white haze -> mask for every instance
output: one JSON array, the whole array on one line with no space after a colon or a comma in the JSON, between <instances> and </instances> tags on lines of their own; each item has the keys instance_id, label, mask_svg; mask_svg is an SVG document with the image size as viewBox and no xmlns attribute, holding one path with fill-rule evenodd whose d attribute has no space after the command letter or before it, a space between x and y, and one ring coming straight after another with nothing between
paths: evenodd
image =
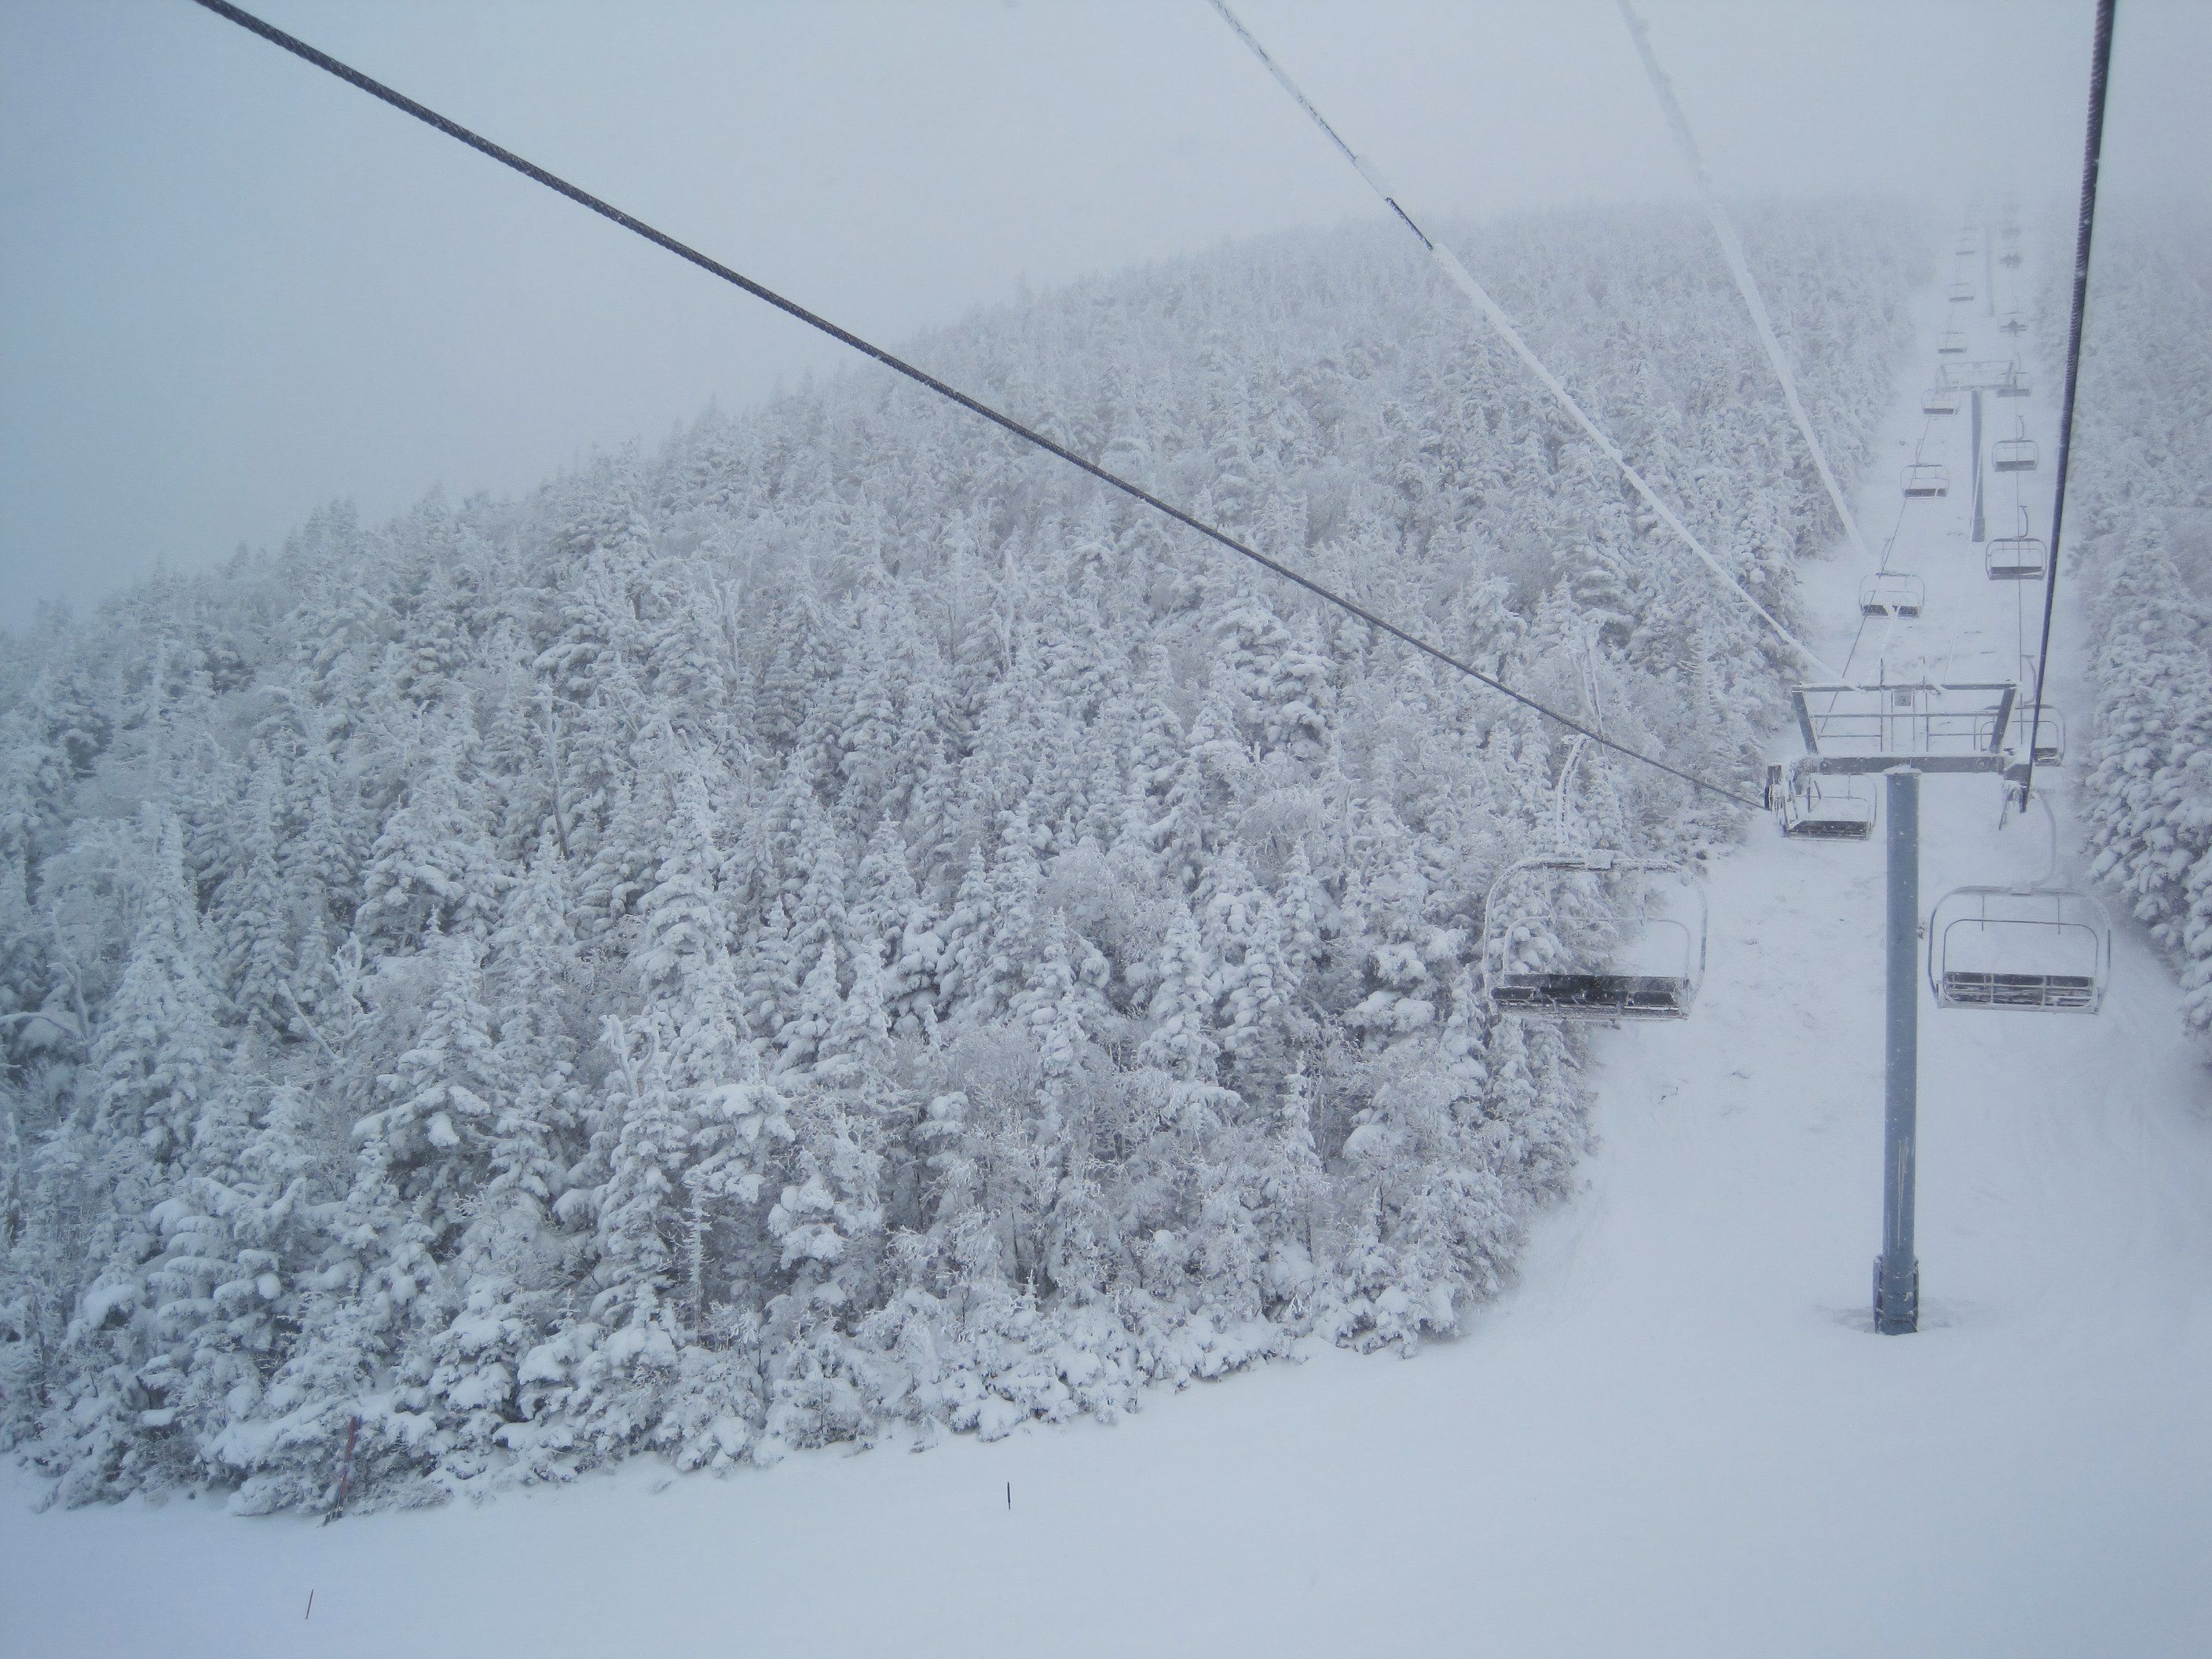
<instances>
[{"instance_id":1,"label":"white haze","mask_svg":"<svg viewBox=\"0 0 2212 1659\"><path fill-rule=\"evenodd\" d=\"M319 502L346 495L380 516L441 482L453 492L520 489L592 448L656 436L712 399L740 405L796 376L842 366L831 345L180 0L13 0L0 17L0 626L21 625L48 599L84 605L160 567L200 568L239 544L274 545ZM265 0L275 21L856 329L893 342L1019 290L1270 231L1371 214L1371 203L1200 0L985 5L481 3L432 8ZM1741 194L1904 191L1948 202L1976 189L2018 187L2033 204L2063 209L2077 170L2089 5L1651 3L1651 25L1724 191ZM1654 104L1610 3L1359 6L1249 0L1247 21L1413 198L1449 214L1686 195ZM2129 0L2118 40L2106 182L2113 190L2203 190L2212 161L2199 85L2212 37L2203 9Z\"/></svg>"}]
</instances>

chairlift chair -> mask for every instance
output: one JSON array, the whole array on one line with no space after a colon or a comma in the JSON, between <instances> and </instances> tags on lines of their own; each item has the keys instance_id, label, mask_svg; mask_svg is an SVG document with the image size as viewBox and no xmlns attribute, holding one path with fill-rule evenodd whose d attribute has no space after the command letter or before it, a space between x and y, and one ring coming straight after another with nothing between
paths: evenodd
<instances>
[{"instance_id":1,"label":"chairlift chair","mask_svg":"<svg viewBox=\"0 0 2212 1659\"><path fill-rule=\"evenodd\" d=\"M1859 586L1859 604L1863 617L1917 618L1922 615L1924 601L1924 586L1920 578L1905 573L1884 571L1867 576Z\"/></svg>"},{"instance_id":2,"label":"chairlift chair","mask_svg":"<svg viewBox=\"0 0 2212 1659\"><path fill-rule=\"evenodd\" d=\"M2022 264L2022 257L2017 250L2008 250L2001 256L2001 262L2007 269L2017 269Z\"/></svg>"},{"instance_id":3,"label":"chairlift chair","mask_svg":"<svg viewBox=\"0 0 2212 1659\"><path fill-rule=\"evenodd\" d=\"M2048 567L2048 549L2043 539L2028 535L2029 524L2027 511L2024 507L2020 509L2018 531L2013 535L1991 539L1986 545L1985 567L1987 576L1993 580L2042 580Z\"/></svg>"},{"instance_id":4,"label":"chairlift chair","mask_svg":"<svg viewBox=\"0 0 2212 1659\"><path fill-rule=\"evenodd\" d=\"M1802 840L1869 840L1875 823L1875 798L1870 789L1854 778L1808 775L1792 783L1784 781L1783 767L1771 763L1766 775L1765 800L1785 838Z\"/></svg>"},{"instance_id":5,"label":"chairlift chair","mask_svg":"<svg viewBox=\"0 0 2212 1659\"><path fill-rule=\"evenodd\" d=\"M2015 887L1967 886L1948 894L1936 905L1929 920L1929 978L1939 1007L1962 1009L2096 1012L2110 979L2111 929L2108 915L2095 898L2076 891L2038 884Z\"/></svg>"},{"instance_id":6,"label":"chairlift chair","mask_svg":"<svg viewBox=\"0 0 2212 1659\"><path fill-rule=\"evenodd\" d=\"M2008 313L1999 325L2007 335L2017 336L2023 334L2029 325L2023 313L2015 310Z\"/></svg>"},{"instance_id":7,"label":"chairlift chair","mask_svg":"<svg viewBox=\"0 0 2212 1659\"><path fill-rule=\"evenodd\" d=\"M1998 441L1992 447L1992 470L1998 473L2033 472L2038 469L2039 458L2039 445L2026 436L2022 421L2017 436Z\"/></svg>"},{"instance_id":8,"label":"chairlift chair","mask_svg":"<svg viewBox=\"0 0 2212 1659\"><path fill-rule=\"evenodd\" d=\"M1972 283L1960 280L1951 284L1948 289L1948 300L1954 303L1970 302L1977 297Z\"/></svg>"},{"instance_id":9,"label":"chairlift chair","mask_svg":"<svg viewBox=\"0 0 2212 1659\"><path fill-rule=\"evenodd\" d=\"M2057 884L2057 828L2047 802L2037 796L2050 832L2050 857L2043 876L2033 883L2008 886L1978 885L1956 889L1939 901L1929 916L1928 975L1939 1007L2034 1012L2098 1012L2111 976L2112 932L2108 914L2094 897Z\"/></svg>"},{"instance_id":10,"label":"chairlift chair","mask_svg":"<svg viewBox=\"0 0 2212 1659\"><path fill-rule=\"evenodd\" d=\"M1948 496L1948 469L1941 464L1925 462L1917 459L1904 469L1901 481L1903 495L1906 500Z\"/></svg>"},{"instance_id":11,"label":"chairlift chair","mask_svg":"<svg viewBox=\"0 0 2212 1659\"><path fill-rule=\"evenodd\" d=\"M1594 850L1527 858L1507 866L1493 882L1486 903L1483 957L1486 989L1499 1012L1524 1018L1568 1020L1657 1020L1685 1018L1689 1014L1705 972L1707 922L1704 894L1677 864ZM1632 890L1667 892L1674 902L1668 910L1627 915L1616 930L1607 923L1593 878L1626 878ZM1561 903L1580 887L1589 903L1588 918L1563 917Z\"/></svg>"},{"instance_id":12,"label":"chairlift chair","mask_svg":"<svg viewBox=\"0 0 2212 1659\"><path fill-rule=\"evenodd\" d=\"M1929 388L1923 392L1922 405L1923 414L1933 416L1949 416L1956 414L1960 406L1958 391L1954 388L1938 385Z\"/></svg>"},{"instance_id":13,"label":"chairlift chair","mask_svg":"<svg viewBox=\"0 0 2212 1659\"><path fill-rule=\"evenodd\" d=\"M2030 380L2026 370L2014 361L1996 388L1996 395L2001 398L2024 398L2029 396L2031 390Z\"/></svg>"},{"instance_id":14,"label":"chairlift chair","mask_svg":"<svg viewBox=\"0 0 2212 1659\"><path fill-rule=\"evenodd\" d=\"M2065 724L2062 710L2047 704L2035 704L2024 711L2014 709L2010 724L2022 734L2033 733L2033 762L2041 767L2063 765L2065 753Z\"/></svg>"},{"instance_id":15,"label":"chairlift chair","mask_svg":"<svg viewBox=\"0 0 2212 1659\"><path fill-rule=\"evenodd\" d=\"M2063 712L2051 704L2035 705L2017 703L2009 712L2006 727L2005 753L2014 759L2027 744L2032 732L2034 764L2045 767L2063 765L2066 750L2065 725ZM1984 720L1980 726L1984 747L1988 745L1994 731L1994 720Z\"/></svg>"},{"instance_id":16,"label":"chairlift chair","mask_svg":"<svg viewBox=\"0 0 2212 1659\"><path fill-rule=\"evenodd\" d=\"M1963 355L1968 346L1965 332L1955 327L1946 327L1939 335L1937 349L1940 355Z\"/></svg>"},{"instance_id":17,"label":"chairlift chair","mask_svg":"<svg viewBox=\"0 0 2212 1659\"><path fill-rule=\"evenodd\" d=\"M1938 382L1943 386L1961 391L1992 388L2002 383L2011 370L2010 361L1993 359L1974 359L1963 362L1938 364Z\"/></svg>"}]
</instances>

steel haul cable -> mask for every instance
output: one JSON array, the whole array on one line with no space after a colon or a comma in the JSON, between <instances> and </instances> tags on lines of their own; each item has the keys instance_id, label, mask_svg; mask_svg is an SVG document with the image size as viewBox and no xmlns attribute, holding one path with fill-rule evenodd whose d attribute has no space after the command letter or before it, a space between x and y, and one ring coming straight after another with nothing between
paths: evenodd
<instances>
[{"instance_id":1,"label":"steel haul cable","mask_svg":"<svg viewBox=\"0 0 2212 1659\"><path fill-rule=\"evenodd\" d=\"M1758 800L1611 739L1505 684L968 394L298 39L223 0L192 0L202 7L744 291L1251 562L1420 653L1613 753L1752 810L1763 810Z\"/></svg>"},{"instance_id":2,"label":"steel haul cable","mask_svg":"<svg viewBox=\"0 0 2212 1659\"><path fill-rule=\"evenodd\" d=\"M1720 243L1724 260L1751 315L1755 331L1782 389L1787 408L1799 430L1848 539L1863 559L1872 557L1800 397L1795 376L1775 330L1735 227L1715 191L1704 160L1669 79L1659 64L1650 40L1648 27L1629 0L1619 0L1620 9Z\"/></svg>"},{"instance_id":3,"label":"steel haul cable","mask_svg":"<svg viewBox=\"0 0 2212 1659\"><path fill-rule=\"evenodd\" d=\"M2056 462L2052 516L2027 768L2021 793L2021 810L2024 814L2032 789L2043 706L2043 690L2051 632L2091 249L2116 0L2098 0L2072 290L2069 336Z\"/></svg>"},{"instance_id":4,"label":"steel haul cable","mask_svg":"<svg viewBox=\"0 0 2212 1659\"><path fill-rule=\"evenodd\" d=\"M1772 614L1714 556L1528 345L1512 320L1449 249L1431 238L1414 219L1370 161L1354 149L1222 0L1209 0L1215 10L1283 89L1349 162L1377 198L1420 243L1449 280L1476 308L1498 336L1553 395L1583 433L1619 470L1668 528L1713 574L1802 658L1831 678L1842 678Z\"/></svg>"}]
</instances>

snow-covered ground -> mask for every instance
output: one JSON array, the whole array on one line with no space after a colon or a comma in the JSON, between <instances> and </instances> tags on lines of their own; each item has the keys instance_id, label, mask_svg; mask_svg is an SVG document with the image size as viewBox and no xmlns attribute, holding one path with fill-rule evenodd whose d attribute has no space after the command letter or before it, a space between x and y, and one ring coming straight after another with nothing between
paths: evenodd
<instances>
[{"instance_id":1,"label":"snow-covered ground","mask_svg":"<svg viewBox=\"0 0 2212 1659\"><path fill-rule=\"evenodd\" d=\"M1924 1328L1905 1339L1872 1335L1866 1308L1880 1220L1881 845L1786 844L1760 826L1712 872L1711 970L1694 1020L1602 1038L1599 1134L1583 1193L1540 1227L1516 1288L1413 1363L1334 1352L1192 1389L1113 1428L1031 1429L998 1443L797 1456L770 1471L668 1482L647 1467L485 1505L313 1523L129 1504L33 1516L22 1474L0 1475L0 1653L15 1654L1054 1654L2200 1655L2212 1646L2212 1082L2179 1036L2172 978L2126 932L2099 1018L1923 1012L1919 1185ZM1986 580L1967 538L1967 414L1936 424L1959 488L1904 513L1895 562L1927 580L1927 617L1866 640L1897 665L1917 652L1955 677L2011 667L2017 595ZM2033 875L2046 851L2038 818L1999 829L1995 784L1950 778L1923 787L1923 899L1960 882ZM1877 543L1898 513L1895 475L1923 425L1917 393L1934 374L1937 295L1861 506ZM1860 567L1842 558L1809 572L1808 597L1832 661L1850 647ZM2055 387L2042 375L2026 414L2046 454L2027 498L2046 526ZM1975 316L1973 356L2011 355L1991 321ZM2062 625L2059 696L2071 690L2072 638Z\"/></svg>"}]
</instances>

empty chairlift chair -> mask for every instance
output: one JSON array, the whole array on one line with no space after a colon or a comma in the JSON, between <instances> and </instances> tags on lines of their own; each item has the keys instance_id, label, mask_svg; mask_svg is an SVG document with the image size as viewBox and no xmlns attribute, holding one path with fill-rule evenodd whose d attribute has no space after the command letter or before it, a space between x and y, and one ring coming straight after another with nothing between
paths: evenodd
<instances>
[{"instance_id":1,"label":"empty chairlift chair","mask_svg":"<svg viewBox=\"0 0 2212 1659\"><path fill-rule=\"evenodd\" d=\"M1923 414L1930 416L1949 416L1957 414L1960 405L1960 394L1957 389L1948 386L1937 385L1929 388L1923 393L1922 406Z\"/></svg>"},{"instance_id":2,"label":"empty chairlift chair","mask_svg":"<svg viewBox=\"0 0 2212 1659\"><path fill-rule=\"evenodd\" d=\"M1992 539L1986 545L1985 568L1988 578L1993 580L2042 580L2048 567L2048 550L2043 539L2030 535L2027 509L2021 507L2016 534Z\"/></svg>"},{"instance_id":3,"label":"empty chairlift chair","mask_svg":"<svg viewBox=\"0 0 2212 1659\"><path fill-rule=\"evenodd\" d=\"M1915 461L1904 469L1901 479L1902 494L1906 500L1948 496L1948 470L1944 465L1923 460L1917 447Z\"/></svg>"},{"instance_id":4,"label":"empty chairlift chair","mask_svg":"<svg viewBox=\"0 0 2212 1659\"><path fill-rule=\"evenodd\" d=\"M1991 359L1974 359L1938 364L1938 382L1943 386L1963 391L1993 389L2003 381L2010 368L2008 362Z\"/></svg>"},{"instance_id":5,"label":"empty chairlift chair","mask_svg":"<svg viewBox=\"0 0 2212 1659\"><path fill-rule=\"evenodd\" d=\"M1957 889L1938 902L1928 920L1928 976L1940 1007L2028 1012L2098 1012L2111 977L2112 929L2106 911L2094 897L2057 884L2057 828L2047 802L2038 796L2050 833L2050 856L2044 875L2036 882L2010 886L1978 885Z\"/></svg>"},{"instance_id":6,"label":"empty chairlift chair","mask_svg":"<svg viewBox=\"0 0 2212 1659\"><path fill-rule=\"evenodd\" d=\"M2051 705L2016 704L2008 713L2005 731L2005 750L2008 757L2016 757L2033 743L2035 763L2043 767L2063 765L2065 754L2065 725L2062 711ZM1981 726L1985 748L1994 731L1994 720L1984 720Z\"/></svg>"},{"instance_id":7,"label":"empty chairlift chair","mask_svg":"<svg viewBox=\"0 0 2212 1659\"><path fill-rule=\"evenodd\" d=\"M1922 615L1924 600L1924 585L1917 576L1899 572L1882 571L1863 579L1858 592L1862 616L1872 617L1917 618Z\"/></svg>"},{"instance_id":8,"label":"empty chairlift chair","mask_svg":"<svg viewBox=\"0 0 2212 1659\"><path fill-rule=\"evenodd\" d=\"M1998 473L2033 472L2038 469L2039 456L2039 446L2026 436L2022 421L2014 437L1998 441L1992 447L1992 470Z\"/></svg>"},{"instance_id":9,"label":"empty chairlift chair","mask_svg":"<svg viewBox=\"0 0 2212 1659\"><path fill-rule=\"evenodd\" d=\"M2032 741L2034 763L2041 767L2063 765L2065 755L2065 725L2063 712L2049 704L2035 704L2024 710L2014 708L2009 723L2018 736L2020 746L2026 749Z\"/></svg>"},{"instance_id":10,"label":"empty chairlift chair","mask_svg":"<svg viewBox=\"0 0 2212 1659\"><path fill-rule=\"evenodd\" d=\"M1782 766L1770 764L1766 776L1765 799L1783 834L1792 840L1869 840L1875 823L1875 797L1869 787L1851 777L1808 774L1793 782L1785 781Z\"/></svg>"},{"instance_id":11,"label":"empty chairlift chair","mask_svg":"<svg viewBox=\"0 0 2212 1659\"><path fill-rule=\"evenodd\" d=\"M1952 303L1969 303L1976 298L1976 292L1972 283L1961 280L1952 283L1948 290L1948 298Z\"/></svg>"},{"instance_id":12,"label":"empty chairlift chair","mask_svg":"<svg viewBox=\"0 0 2212 1659\"><path fill-rule=\"evenodd\" d=\"M1963 1009L2096 1012L2110 976L2111 928L2104 908L2084 893L2033 884L2021 887L1970 886L1954 890L1937 903L1929 919L1929 977L1939 1006Z\"/></svg>"},{"instance_id":13,"label":"empty chairlift chair","mask_svg":"<svg viewBox=\"0 0 2212 1659\"><path fill-rule=\"evenodd\" d=\"M1968 347L1966 333L1957 327L1946 327L1938 336L1937 348L1939 354L1947 356L1963 355Z\"/></svg>"},{"instance_id":14,"label":"empty chairlift chair","mask_svg":"<svg viewBox=\"0 0 2212 1659\"><path fill-rule=\"evenodd\" d=\"M1499 1012L1524 1018L1569 1020L1653 1020L1686 1018L1703 978L1706 943L1706 915L1703 892L1674 863L1622 857L1610 851L1588 851L1527 859L1508 866L1492 885L1485 909L1484 969L1487 991Z\"/></svg>"}]
</instances>

